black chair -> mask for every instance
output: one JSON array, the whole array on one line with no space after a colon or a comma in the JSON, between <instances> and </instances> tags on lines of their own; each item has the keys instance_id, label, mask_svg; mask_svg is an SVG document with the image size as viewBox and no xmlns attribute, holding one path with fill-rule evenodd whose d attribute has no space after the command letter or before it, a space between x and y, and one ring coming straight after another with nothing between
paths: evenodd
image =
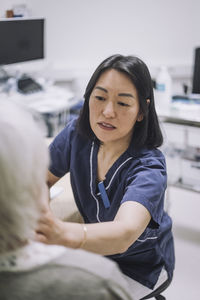
<instances>
[{"instance_id":1,"label":"black chair","mask_svg":"<svg viewBox=\"0 0 200 300\"><path fill-rule=\"evenodd\" d=\"M165 290L166 290L169 285L170 285L171 281L171 279L168 279L155 290L153 292L142 298L139 300L144 300L154 298L157 300L166 300L166 298L162 295L160 294Z\"/></svg>"}]
</instances>

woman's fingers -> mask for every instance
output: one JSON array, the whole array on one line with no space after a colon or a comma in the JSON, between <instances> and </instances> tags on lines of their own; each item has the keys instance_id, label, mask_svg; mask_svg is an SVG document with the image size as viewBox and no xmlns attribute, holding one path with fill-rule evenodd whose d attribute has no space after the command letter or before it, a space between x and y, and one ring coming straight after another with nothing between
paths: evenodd
<instances>
[{"instance_id":1,"label":"woman's fingers","mask_svg":"<svg viewBox=\"0 0 200 300\"><path fill-rule=\"evenodd\" d=\"M35 235L34 240L42 243L49 244L48 240L45 235L44 235L40 232L36 232Z\"/></svg>"},{"instance_id":2,"label":"woman's fingers","mask_svg":"<svg viewBox=\"0 0 200 300\"><path fill-rule=\"evenodd\" d=\"M49 211L44 214L43 214L41 218L39 219L38 224L36 231L36 236L38 241L50 244L60 244L62 237L63 222L57 219L51 212L52 211Z\"/></svg>"}]
</instances>

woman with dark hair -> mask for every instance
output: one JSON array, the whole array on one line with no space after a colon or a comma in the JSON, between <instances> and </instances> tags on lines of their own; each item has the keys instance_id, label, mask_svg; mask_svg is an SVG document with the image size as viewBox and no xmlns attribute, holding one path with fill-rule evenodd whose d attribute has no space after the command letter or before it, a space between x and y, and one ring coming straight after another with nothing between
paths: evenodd
<instances>
[{"instance_id":1,"label":"woman with dark hair","mask_svg":"<svg viewBox=\"0 0 200 300\"><path fill-rule=\"evenodd\" d=\"M80 248L107 256L118 264L125 277L129 283L133 299L140 299L159 287L163 283L172 279L174 264L174 249L171 229L172 223L170 218L164 210L164 200L167 181L166 168L164 156L157 148L162 145L163 139L155 109L152 83L150 74L146 65L139 58L132 56L113 55L102 62L92 76L86 88L84 105L78 120L71 121L56 138L50 146L51 164L48 175L48 182L49 188L69 171L70 173L72 189L77 206L84 220L84 224L62 222L56 219L50 212L46 212L38 228L38 240L45 243L60 244L74 248Z\"/></svg>"},{"instance_id":2,"label":"woman with dark hair","mask_svg":"<svg viewBox=\"0 0 200 300\"><path fill-rule=\"evenodd\" d=\"M139 123L135 124L134 132L132 138L135 143L135 147L140 148L144 146L148 146L151 148L153 148L161 146L163 142L162 134L159 125L154 103L154 97L151 77L148 69L146 65L140 59L136 57L130 56L125 57L121 55L113 55L102 62L96 70L90 80L86 88L85 94L84 96L85 100L82 112L79 119L79 130L83 135L87 135L90 139L95 137L94 133L91 128L90 124L89 115L89 102L90 96L100 76L105 70L112 69L123 73L127 75L130 79L134 85L137 90L140 108L140 111L143 116L143 120Z\"/></svg>"}]
</instances>

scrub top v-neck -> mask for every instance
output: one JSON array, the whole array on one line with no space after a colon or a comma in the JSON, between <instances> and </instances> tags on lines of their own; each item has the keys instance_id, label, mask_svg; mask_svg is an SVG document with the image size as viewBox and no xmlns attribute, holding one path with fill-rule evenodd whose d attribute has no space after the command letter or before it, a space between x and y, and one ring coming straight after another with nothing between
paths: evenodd
<instances>
[{"instance_id":1,"label":"scrub top v-neck","mask_svg":"<svg viewBox=\"0 0 200 300\"><path fill-rule=\"evenodd\" d=\"M99 181L97 179L97 171L98 167L97 158L98 154L99 146L97 143L93 142L91 146L90 159L90 173L91 193L93 197L97 199L97 206L100 201L103 212L102 217L103 221L110 221L114 219L115 215L115 214L110 213L112 214L111 220L108 216L108 220L104 218L110 214L108 210L113 210L113 194L112 190L117 188L116 187L116 181L118 178L118 174L121 170L122 168L126 168L126 164L128 161L134 159L126 152L124 152L114 163L110 168L106 174L105 178L102 182L103 186L108 197L109 205L109 207L105 207L105 205L103 199L102 194L98 188ZM117 211L119 207L119 201L116 202L118 203L114 203L114 211L116 211L116 204L117 206ZM101 219L97 218L100 223Z\"/></svg>"},{"instance_id":2,"label":"scrub top v-neck","mask_svg":"<svg viewBox=\"0 0 200 300\"><path fill-rule=\"evenodd\" d=\"M172 277L174 266L174 250L173 239L171 229L172 224L171 219L164 210L164 200L167 180L165 160L163 155L159 149L147 149L145 148L135 152L134 145L130 145L128 149L119 157L108 171L103 182L106 194L109 201L110 206L106 208L98 189L97 172L97 156L99 147L98 143L85 138L79 135L76 128L76 119L68 124L54 140L49 149L50 150L51 162L50 170L55 176L61 177L70 172L71 183L75 201L80 212L84 219L85 223L92 223L113 221L121 204L127 201L135 201L140 203L147 208L151 215L151 221L148 226L136 242L131 245L125 253L108 256L117 262L123 273L150 288L153 288L163 267L166 269L169 278Z\"/></svg>"}]
</instances>

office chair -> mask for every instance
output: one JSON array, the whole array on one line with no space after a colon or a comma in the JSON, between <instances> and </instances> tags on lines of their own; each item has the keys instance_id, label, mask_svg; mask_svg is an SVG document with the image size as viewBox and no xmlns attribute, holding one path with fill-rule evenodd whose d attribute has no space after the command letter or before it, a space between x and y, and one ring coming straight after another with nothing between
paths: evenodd
<instances>
[{"instance_id":1,"label":"office chair","mask_svg":"<svg viewBox=\"0 0 200 300\"><path fill-rule=\"evenodd\" d=\"M168 279L155 290L151 293L139 300L144 300L154 298L157 300L166 300L166 298L162 295L160 294L165 290L166 290L169 285L170 285L171 281L171 279Z\"/></svg>"}]
</instances>

